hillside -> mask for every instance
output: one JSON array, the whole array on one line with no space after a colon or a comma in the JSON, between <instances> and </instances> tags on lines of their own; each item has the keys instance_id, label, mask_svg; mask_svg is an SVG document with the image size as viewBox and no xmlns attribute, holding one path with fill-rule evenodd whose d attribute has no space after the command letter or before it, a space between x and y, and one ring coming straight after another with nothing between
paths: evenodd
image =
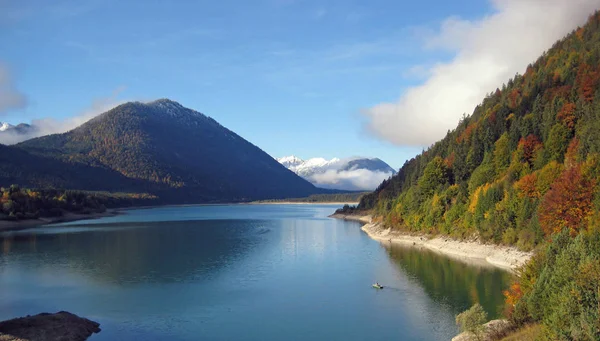
<instances>
[{"instance_id":1,"label":"hillside","mask_svg":"<svg viewBox=\"0 0 600 341\"><path fill-rule=\"evenodd\" d=\"M598 90L600 79L600 21L595 14L587 24L558 42L534 63L528 66L524 75L518 75L500 88L490 93L470 116L464 117L455 129L420 155L406 162L397 175L381 184L374 193L363 197L359 209L374 209L390 226L413 231L441 232L447 234L464 236L476 233L483 239L499 243L516 244L525 249L531 249L558 225L578 229L587 224L587 217L598 210L600 202L596 186L600 161L600 94ZM577 212L561 211L559 205L578 206ZM567 195L574 195L571 202Z\"/></svg>"},{"instance_id":2,"label":"hillside","mask_svg":"<svg viewBox=\"0 0 600 341\"><path fill-rule=\"evenodd\" d=\"M358 210L371 210L386 226L397 230L444 234L459 237L476 237L483 241L515 245L522 249L536 251L532 260L519 270L514 282L506 292L506 316L519 327L535 324L539 340L600 340L600 292L597 287L600 281L600 123L600 15L597 11L585 25L558 42L533 64L528 66L524 75L518 75L490 94L444 138L413 159L406 162L397 175L381 184L376 191L363 197Z\"/></svg>"},{"instance_id":3,"label":"hillside","mask_svg":"<svg viewBox=\"0 0 600 341\"><path fill-rule=\"evenodd\" d=\"M107 187L113 187L113 178L107 178L106 174L117 175L132 184L133 189L158 195L164 202L177 203L220 201L244 201L242 200L309 196L321 191L288 170L261 150L207 116L166 99L149 103L131 102L119 106L66 133L46 136L26 141L15 146L31 156L68 164L72 167L82 167L102 173L96 176ZM60 182L49 175L48 184L54 186L58 183L63 187L77 189L109 190L107 188L90 188L86 185L68 181ZM35 183L37 188L45 183ZM132 190L131 186L122 190Z\"/></svg>"},{"instance_id":4,"label":"hillside","mask_svg":"<svg viewBox=\"0 0 600 341\"><path fill-rule=\"evenodd\" d=\"M151 184L138 180L130 179L119 173L104 167L93 167L85 165L32 154L22 149L11 146L0 145L0 185L8 187L13 184L19 184L31 188L62 188L112 191L117 192L124 192L137 190L141 192L152 188Z\"/></svg>"}]
</instances>

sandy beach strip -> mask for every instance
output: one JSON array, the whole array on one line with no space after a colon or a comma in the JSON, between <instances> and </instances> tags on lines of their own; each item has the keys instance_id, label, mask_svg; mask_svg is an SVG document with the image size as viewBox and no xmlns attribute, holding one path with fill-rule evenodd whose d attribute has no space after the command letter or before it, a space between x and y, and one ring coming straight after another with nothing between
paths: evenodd
<instances>
[{"instance_id":1,"label":"sandy beach strip","mask_svg":"<svg viewBox=\"0 0 600 341\"><path fill-rule=\"evenodd\" d=\"M358 221L363 223L362 230L373 239L383 242L396 243L418 247L423 247L452 257L457 259L483 261L493 266L507 270L513 271L528 261L532 256L532 252L523 252L514 247L490 244L485 244L475 241L463 241L441 236L415 235L406 234L399 231L393 231L389 228L385 228L381 223L373 222L371 215L354 215L334 214L329 217L340 219Z\"/></svg>"}]
</instances>

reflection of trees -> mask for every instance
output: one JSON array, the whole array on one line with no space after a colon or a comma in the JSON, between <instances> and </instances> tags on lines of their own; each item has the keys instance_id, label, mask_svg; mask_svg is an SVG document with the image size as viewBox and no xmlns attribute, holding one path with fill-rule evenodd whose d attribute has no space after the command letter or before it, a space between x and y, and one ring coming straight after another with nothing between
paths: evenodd
<instances>
[{"instance_id":1,"label":"reflection of trees","mask_svg":"<svg viewBox=\"0 0 600 341\"><path fill-rule=\"evenodd\" d=\"M113 225L95 225L89 230L77 232L45 233L31 232L0 236L3 247L4 257L13 255L34 257L35 261L29 262L28 266L32 267L65 266L72 270L103 281L122 283L151 282L174 282L209 278L225 267L243 257L258 245L259 236L246 221L194 221L143 223L121 223ZM260 226L265 226L266 222L260 222Z\"/></svg>"},{"instance_id":2,"label":"reflection of trees","mask_svg":"<svg viewBox=\"0 0 600 341\"><path fill-rule=\"evenodd\" d=\"M508 287L511 275L499 269L470 265L443 256L429 250L419 249L398 245L386 246L390 258L406 273L412 278L420 283L429 296L434 300L448 304L456 313L466 310L475 303L480 303L488 313L490 318L498 316L501 312L504 298L502 292Z\"/></svg>"}]
</instances>

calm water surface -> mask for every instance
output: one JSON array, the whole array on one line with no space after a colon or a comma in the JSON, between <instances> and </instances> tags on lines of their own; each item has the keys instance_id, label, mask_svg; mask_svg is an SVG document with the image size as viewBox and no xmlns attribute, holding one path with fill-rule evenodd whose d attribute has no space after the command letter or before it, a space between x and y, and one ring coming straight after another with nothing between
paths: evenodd
<instances>
[{"instance_id":1,"label":"calm water surface","mask_svg":"<svg viewBox=\"0 0 600 341\"><path fill-rule=\"evenodd\" d=\"M318 205L234 205L173 207L129 211L124 215L96 220L1 234L2 252L0 256L0 320L47 311L67 310L100 322L103 331L89 340L421 340L448 340L458 332L453 317L476 302L481 302L491 316L497 315L510 276L505 272L487 267L468 265L431 252L397 246L383 246L367 237L360 229L360 224L326 218L336 206ZM388 287L383 290L372 289L371 284L377 280Z\"/></svg>"}]
</instances>

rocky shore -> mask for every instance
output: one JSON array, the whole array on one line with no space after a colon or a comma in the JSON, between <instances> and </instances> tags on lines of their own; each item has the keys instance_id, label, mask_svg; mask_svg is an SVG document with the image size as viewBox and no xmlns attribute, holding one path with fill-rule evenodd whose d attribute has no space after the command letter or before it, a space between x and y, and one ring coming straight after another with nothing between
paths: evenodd
<instances>
[{"instance_id":1,"label":"rocky shore","mask_svg":"<svg viewBox=\"0 0 600 341\"><path fill-rule=\"evenodd\" d=\"M380 223L372 222L372 217L369 215L345 215L336 213L329 217L340 219L358 221L364 223L362 230L372 238L381 242L398 243L419 247L423 247L461 260L470 261L477 261L485 263L508 270L514 270L528 261L531 257L533 253L521 251L514 247L489 244L484 244L477 241L465 241L457 240L447 237L424 235L411 235L386 228Z\"/></svg>"},{"instance_id":2,"label":"rocky shore","mask_svg":"<svg viewBox=\"0 0 600 341\"><path fill-rule=\"evenodd\" d=\"M62 311L54 314L44 313L0 322L0 341L82 341L87 339L93 334L101 331L98 323L75 315L68 312Z\"/></svg>"},{"instance_id":3,"label":"rocky shore","mask_svg":"<svg viewBox=\"0 0 600 341\"><path fill-rule=\"evenodd\" d=\"M515 328L509 321L501 319L490 321L484 324L482 333L477 338L477 336L467 332L462 333L451 339L451 341L486 341L499 340L513 332Z\"/></svg>"}]
</instances>

